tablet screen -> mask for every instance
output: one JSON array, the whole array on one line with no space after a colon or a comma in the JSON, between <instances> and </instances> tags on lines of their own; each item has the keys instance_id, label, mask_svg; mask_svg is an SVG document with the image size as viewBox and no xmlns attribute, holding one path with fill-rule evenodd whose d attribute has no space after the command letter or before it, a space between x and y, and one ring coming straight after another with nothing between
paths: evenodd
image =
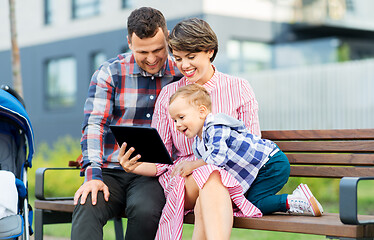
<instances>
[{"instance_id":1,"label":"tablet screen","mask_svg":"<svg viewBox=\"0 0 374 240\"><path fill-rule=\"evenodd\" d=\"M134 147L135 150L132 157L136 154L140 154L141 158L137 161L142 162L162 163L167 164L174 164L160 136L155 128L143 126L114 125L111 125L110 128L114 135L117 142L120 147L125 141L127 144L127 151L130 147Z\"/></svg>"}]
</instances>

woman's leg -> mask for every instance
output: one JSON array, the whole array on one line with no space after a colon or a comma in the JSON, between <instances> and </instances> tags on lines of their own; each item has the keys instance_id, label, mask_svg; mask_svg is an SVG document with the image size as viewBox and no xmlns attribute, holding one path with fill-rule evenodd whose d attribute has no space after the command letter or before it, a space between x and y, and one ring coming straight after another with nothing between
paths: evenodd
<instances>
[{"instance_id":1,"label":"woman's leg","mask_svg":"<svg viewBox=\"0 0 374 240\"><path fill-rule=\"evenodd\" d=\"M229 193L227 189L222 183L220 175L218 171L214 171L210 176L204 186L200 191L199 199L201 206L201 210L206 233L207 239L230 239L231 232L233 223L233 212L231 199Z\"/></svg>"},{"instance_id":2,"label":"woman's leg","mask_svg":"<svg viewBox=\"0 0 374 240\"><path fill-rule=\"evenodd\" d=\"M194 210L195 219L194 228L192 239L193 240L205 240L206 238L205 229L202 217L200 200L197 198Z\"/></svg>"},{"instance_id":3,"label":"woman's leg","mask_svg":"<svg viewBox=\"0 0 374 240\"><path fill-rule=\"evenodd\" d=\"M197 198L201 215L199 216L202 220L203 224L198 225L204 229L199 232L203 231L206 235L206 239L230 239L233 222L233 212L231 199L227 188L222 184L221 177L218 171L214 171L209 177L203 188L204 189L199 189L195 181L192 176L187 177L185 181L185 209L193 209L197 203Z\"/></svg>"}]
</instances>

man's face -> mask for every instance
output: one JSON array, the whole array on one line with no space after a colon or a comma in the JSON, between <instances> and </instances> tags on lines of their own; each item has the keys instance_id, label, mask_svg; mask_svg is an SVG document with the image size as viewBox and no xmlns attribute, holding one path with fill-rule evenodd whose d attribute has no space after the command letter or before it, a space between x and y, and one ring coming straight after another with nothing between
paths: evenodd
<instances>
[{"instance_id":1,"label":"man's face","mask_svg":"<svg viewBox=\"0 0 374 240\"><path fill-rule=\"evenodd\" d=\"M140 39L134 32L132 36L131 41L132 42L128 41L129 47L132 51L136 62L142 69L151 74L154 74L160 71L164 64L167 58L168 54L167 48L167 44L164 33L160 27L159 29L154 37Z\"/></svg>"}]
</instances>

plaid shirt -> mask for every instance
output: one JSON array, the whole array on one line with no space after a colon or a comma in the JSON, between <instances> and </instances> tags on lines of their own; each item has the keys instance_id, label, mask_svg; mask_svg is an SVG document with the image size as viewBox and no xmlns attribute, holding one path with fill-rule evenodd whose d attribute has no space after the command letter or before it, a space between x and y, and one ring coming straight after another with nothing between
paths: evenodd
<instances>
[{"instance_id":1,"label":"plaid shirt","mask_svg":"<svg viewBox=\"0 0 374 240\"><path fill-rule=\"evenodd\" d=\"M94 74L92 78L84 108L84 121L82 125L82 134L81 145L83 157L81 161L81 176L85 175L85 181L93 179L102 180L102 168L111 168L122 169L118 162L118 153L119 147L109 127L111 125L150 125L153 113L155 101L162 88L169 83L180 78L180 74L170 56L165 63L164 67L156 74L152 75L141 69L136 63L134 57L131 53L126 53L105 62Z\"/></svg>"},{"instance_id":2,"label":"plaid shirt","mask_svg":"<svg viewBox=\"0 0 374 240\"><path fill-rule=\"evenodd\" d=\"M215 165L223 168L236 178L243 188L245 193L249 188L256 177L260 168L268 161L269 157L274 155L278 150L276 144L269 140L261 138L252 134L247 130L242 122L225 114L220 113L215 115L209 114L205 121L202 134L202 139L196 136L193 146L194 153L197 158L202 158L206 163Z\"/></svg>"}]
</instances>

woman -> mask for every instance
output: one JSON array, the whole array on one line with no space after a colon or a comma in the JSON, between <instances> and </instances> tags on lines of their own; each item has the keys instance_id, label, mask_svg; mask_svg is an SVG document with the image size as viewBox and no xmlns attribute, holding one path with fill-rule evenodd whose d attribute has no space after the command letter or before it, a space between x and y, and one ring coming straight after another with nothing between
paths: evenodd
<instances>
[{"instance_id":1,"label":"woman","mask_svg":"<svg viewBox=\"0 0 374 240\"><path fill-rule=\"evenodd\" d=\"M159 180L167 194L173 193L183 195L177 188L169 185L178 184L182 186L183 179L185 183L184 210L195 209L195 220L194 239L204 239L205 237L213 239L229 239L233 220L233 212L231 198L241 193L241 188L234 179L223 171L218 172L215 167L206 165L204 161L198 160L193 156L192 145L193 139L187 139L185 135L176 130L175 126L168 113L168 105L170 96L180 87L192 83L196 83L206 87L212 98L213 113L225 113L243 121L248 129L256 135L260 135L258 116L258 105L248 81L220 73L212 64L218 51L218 39L209 24L202 20L194 18L182 21L175 26L169 37L169 47L174 56L178 68L184 76L180 81L166 86L161 92L156 103L152 126L157 128L170 153L175 148L176 159L173 166L169 166L166 172L160 176ZM162 231L163 223L177 212L184 209L175 208L173 214L165 214L165 209L172 213L170 206L176 205L168 202L173 201L172 196L167 196L167 203L160 221L158 232ZM256 208L251 209L245 213L236 210L235 216L261 216L260 212ZM158 168L158 172L164 171L165 166ZM205 165L193 174L192 170ZM180 196L175 200L181 200L184 196ZM212 199L217 200L214 205ZM228 178L221 179L223 175ZM240 199L244 200L243 194Z\"/></svg>"},{"instance_id":2,"label":"woman","mask_svg":"<svg viewBox=\"0 0 374 240\"><path fill-rule=\"evenodd\" d=\"M260 135L258 116L258 105L253 92L249 84L246 80L220 73L212 64L218 50L218 43L216 35L207 23L200 19L194 18L179 22L170 34L169 47L174 56L178 68L184 76L182 79L163 88L157 100L153 117L152 124L159 132L170 154L176 157L173 165L168 165L144 163L136 162L139 156L129 159L133 149L125 153L125 146L121 147L120 162L126 171L144 175L159 175L159 180L164 189L167 200L160 221L156 239L181 239L184 213L194 209L195 215L195 227L192 239L230 239L233 220L233 216L258 217L262 216L261 212L245 198L240 184L226 171L213 165L208 165L202 160L196 159L193 154L192 147L193 139L187 139L185 135L177 130L168 112L169 98L179 87L192 83L196 83L206 87L212 98L212 113L225 113L243 121L252 134Z\"/></svg>"}]
</instances>

